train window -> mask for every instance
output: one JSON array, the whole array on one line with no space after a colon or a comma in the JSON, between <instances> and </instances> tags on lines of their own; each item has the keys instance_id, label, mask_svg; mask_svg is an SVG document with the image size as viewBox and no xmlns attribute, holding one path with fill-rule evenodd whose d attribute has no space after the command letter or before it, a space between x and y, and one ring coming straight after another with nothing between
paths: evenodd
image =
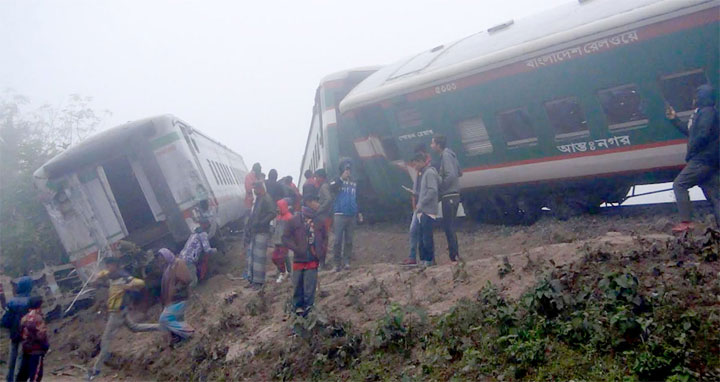
<instances>
[{"instance_id":1,"label":"train window","mask_svg":"<svg viewBox=\"0 0 720 382\"><path fill-rule=\"evenodd\" d=\"M644 108L643 101L635 84L628 84L622 86L598 91L598 96L608 120L609 130L623 130L640 127L648 123L647 117L643 110Z\"/></svg>"},{"instance_id":2,"label":"train window","mask_svg":"<svg viewBox=\"0 0 720 382\"><path fill-rule=\"evenodd\" d=\"M224 164L222 164L222 166L228 180L228 184L233 184L233 180L230 174L226 165Z\"/></svg>"},{"instance_id":3,"label":"train window","mask_svg":"<svg viewBox=\"0 0 720 382\"><path fill-rule=\"evenodd\" d=\"M531 120L525 108L520 108L502 112L497 115L498 123L500 128L503 132L508 147L528 146L537 144L537 137L532 125Z\"/></svg>"},{"instance_id":4,"label":"train window","mask_svg":"<svg viewBox=\"0 0 720 382\"><path fill-rule=\"evenodd\" d=\"M551 101L545 103L545 108L550 122L555 131L556 139L560 139L581 137L585 137L589 136L589 131L587 122L582 109L580 105L575 97Z\"/></svg>"},{"instance_id":5,"label":"train window","mask_svg":"<svg viewBox=\"0 0 720 382\"><path fill-rule=\"evenodd\" d=\"M231 177L233 181L233 184L237 185L238 183L238 181L233 168L228 166L228 172L229 172Z\"/></svg>"},{"instance_id":6,"label":"train window","mask_svg":"<svg viewBox=\"0 0 720 382\"><path fill-rule=\"evenodd\" d=\"M399 127L404 128L414 128L422 125L422 116L416 108L412 106L408 106L403 108L399 108L396 112L396 117Z\"/></svg>"},{"instance_id":7,"label":"train window","mask_svg":"<svg viewBox=\"0 0 720 382\"><path fill-rule=\"evenodd\" d=\"M216 172L219 180L219 184L222 185L226 184L225 183L224 179L218 167L216 162L212 161L211 162L213 167L215 172Z\"/></svg>"},{"instance_id":8,"label":"train window","mask_svg":"<svg viewBox=\"0 0 720 382\"><path fill-rule=\"evenodd\" d=\"M458 123L458 128L460 135L462 144L466 154L470 156L484 154L493 152L493 147L491 142L485 125L481 117L465 120Z\"/></svg>"},{"instance_id":9,"label":"train window","mask_svg":"<svg viewBox=\"0 0 720 382\"><path fill-rule=\"evenodd\" d=\"M223 185L227 185L228 184L227 179L223 171L221 166L218 162L214 162L216 169L218 172L219 176L221 179Z\"/></svg>"},{"instance_id":10,"label":"train window","mask_svg":"<svg viewBox=\"0 0 720 382\"><path fill-rule=\"evenodd\" d=\"M215 180L215 183L218 184L219 184L218 176L217 175L214 168L213 168L212 164L210 160L207 160L208 164L209 167Z\"/></svg>"},{"instance_id":11,"label":"train window","mask_svg":"<svg viewBox=\"0 0 720 382\"><path fill-rule=\"evenodd\" d=\"M695 90L701 85L708 83L706 75L702 69L695 70L672 74L660 78L664 100L673 107L680 116L689 116L694 111L693 102L695 94Z\"/></svg>"}]
</instances>

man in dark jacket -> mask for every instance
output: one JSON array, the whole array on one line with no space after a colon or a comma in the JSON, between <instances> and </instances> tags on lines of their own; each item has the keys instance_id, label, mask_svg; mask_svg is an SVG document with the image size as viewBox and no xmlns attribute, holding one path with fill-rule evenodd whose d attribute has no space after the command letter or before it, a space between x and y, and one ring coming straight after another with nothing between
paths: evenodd
<instances>
[{"instance_id":1,"label":"man in dark jacket","mask_svg":"<svg viewBox=\"0 0 720 382\"><path fill-rule=\"evenodd\" d=\"M433 137L431 143L431 148L440 154L439 163L437 170L441 180L439 187L439 194L442 206L442 220L445 234L448 245L449 258L454 262L459 259L459 251L455 223L460 200L459 187L459 178L461 174L460 166L456 155L452 150L447 147L447 142L445 136L437 134Z\"/></svg>"},{"instance_id":2,"label":"man in dark jacket","mask_svg":"<svg viewBox=\"0 0 720 382\"><path fill-rule=\"evenodd\" d=\"M265 182L265 187L266 191L272 198L274 203L283 198L287 196L285 187L278 182L278 174L276 169L271 169L268 174L268 178Z\"/></svg>"},{"instance_id":3,"label":"man in dark jacket","mask_svg":"<svg viewBox=\"0 0 720 382\"><path fill-rule=\"evenodd\" d=\"M685 160L687 164L674 180L673 186L681 222L673 228L673 232L683 232L693 228L691 217L692 212L688 189L697 185L701 188L707 200L711 203L717 226L720 227L720 144L719 140L720 134L718 123L718 112L715 107L716 97L715 90L709 85L703 85L697 88L694 104L696 109L686 126L677 116L674 109L668 105L666 112L667 117L679 131L688 137L687 152Z\"/></svg>"},{"instance_id":4,"label":"man in dark jacket","mask_svg":"<svg viewBox=\"0 0 720 382\"><path fill-rule=\"evenodd\" d=\"M330 186L327 180L327 174L325 169L318 169L315 173L316 185L318 188L318 197L319 205L316 212L316 220L324 223L325 232L329 232L332 224L332 219L331 215L334 201ZM323 256L320 257L320 265L324 267L325 261L325 254L327 253L328 243L328 236L324 237L322 244L323 246Z\"/></svg>"},{"instance_id":5,"label":"man in dark jacket","mask_svg":"<svg viewBox=\"0 0 720 382\"><path fill-rule=\"evenodd\" d=\"M33 280L28 276L24 276L18 279L17 283L15 296L8 301L6 309L2 319L2 324L9 332L10 344L8 364L7 381L11 382L15 380L15 368L18 357L18 349L22 339L22 335L20 323L22 318L29 310L30 295L32 288Z\"/></svg>"},{"instance_id":6,"label":"man in dark jacket","mask_svg":"<svg viewBox=\"0 0 720 382\"><path fill-rule=\"evenodd\" d=\"M294 252L292 274L294 290L293 297L293 305L297 314L306 316L314 304L315 293L317 286L317 275L320 258L324 257L322 243L326 233L323 224L316 224L315 215L319 205L317 196L309 196L303 199L305 206L287 222L282 239L283 244Z\"/></svg>"},{"instance_id":7,"label":"man in dark jacket","mask_svg":"<svg viewBox=\"0 0 720 382\"><path fill-rule=\"evenodd\" d=\"M255 290L259 290L265 282L265 275L266 255L270 232L270 222L276 217L276 204L265 190L263 181L257 181L254 186L254 192L256 196L255 203L248 224L246 234L249 235L248 262L247 266L248 274L249 287Z\"/></svg>"},{"instance_id":8,"label":"man in dark jacket","mask_svg":"<svg viewBox=\"0 0 720 382\"><path fill-rule=\"evenodd\" d=\"M302 186L302 194L303 198L308 197L317 197L318 189L316 185L316 180L313 173L309 168L304 173L305 180Z\"/></svg>"}]
</instances>

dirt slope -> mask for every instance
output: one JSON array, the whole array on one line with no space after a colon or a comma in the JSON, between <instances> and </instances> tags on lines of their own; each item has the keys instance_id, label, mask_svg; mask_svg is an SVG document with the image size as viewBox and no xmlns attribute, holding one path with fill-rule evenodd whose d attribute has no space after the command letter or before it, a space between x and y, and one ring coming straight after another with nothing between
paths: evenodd
<instances>
[{"instance_id":1,"label":"dirt slope","mask_svg":"<svg viewBox=\"0 0 720 382\"><path fill-rule=\"evenodd\" d=\"M510 227L479 225L465 221L458 236L464 261L455 266L448 261L443 233L437 231L435 236L438 265L429 269L409 268L397 265L407 254L407 232L404 224L388 224L359 227L356 237L356 251L352 269L344 272L322 271L316 304L322 315L351 322L354 328L368 329L392 302L417 306L432 314L443 313L462 298L473 296L489 282L496 284L505 296L517 297L537 281L537 276L556 265L572 263L593 248L603 247L617 252L632 250L639 239L661 243L671 237L664 235L671 221L664 216L641 211L634 215L622 217L609 215L588 216L564 222L545 219L531 227ZM198 330L193 339L173 349L168 348L165 336L158 333L134 334L122 329L114 343L113 355L101 380L187 380L189 370L196 375L203 375L209 364L253 358L263 346L276 346L291 337L288 309L291 287L288 281L278 285L271 278L261 292L251 292L239 278L245 257L239 242L230 243L225 255L215 258L210 268L215 275L200 285L190 302L187 319ZM67 320L52 323L52 350L46 361L46 376L60 380L79 378L99 350L99 341L106 319L101 297L95 307ZM148 312L132 312L137 321L155 321L161 308L154 306ZM245 373L250 381L270 379L269 371L260 366ZM268 262L269 275L274 274L274 267Z\"/></svg>"}]
</instances>

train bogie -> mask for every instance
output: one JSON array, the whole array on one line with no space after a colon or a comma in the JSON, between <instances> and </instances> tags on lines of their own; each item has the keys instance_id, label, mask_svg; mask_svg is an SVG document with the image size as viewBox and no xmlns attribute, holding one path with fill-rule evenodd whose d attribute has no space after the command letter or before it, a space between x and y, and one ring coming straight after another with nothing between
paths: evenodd
<instances>
[{"instance_id":1,"label":"train bogie","mask_svg":"<svg viewBox=\"0 0 720 382\"><path fill-rule=\"evenodd\" d=\"M98 258L109 255L121 240L131 241L144 248L176 247L185 241L193 228L198 222L207 224L212 231L242 216L245 212L242 202L244 197L243 176L246 169L241 157L173 116L166 115L133 122L103 131L70 148L49 161L34 173L34 177L42 199L65 249L82 276L86 278Z\"/></svg>"}]
</instances>

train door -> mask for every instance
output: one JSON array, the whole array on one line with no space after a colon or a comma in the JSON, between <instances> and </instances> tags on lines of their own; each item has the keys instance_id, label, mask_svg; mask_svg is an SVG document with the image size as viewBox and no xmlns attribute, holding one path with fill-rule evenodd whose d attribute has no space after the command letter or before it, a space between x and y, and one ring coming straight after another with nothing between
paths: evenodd
<instances>
[{"instance_id":1,"label":"train door","mask_svg":"<svg viewBox=\"0 0 720 382\"><path fill-rule=\"evenodd\" d=\"M123 156L109 160L102 165L104 172L128 233L131 236L156 225L155 215L141 186L137 176L127 156ZM136 243L142 245L146 243Z\"/></svg>"}]
</instances>

